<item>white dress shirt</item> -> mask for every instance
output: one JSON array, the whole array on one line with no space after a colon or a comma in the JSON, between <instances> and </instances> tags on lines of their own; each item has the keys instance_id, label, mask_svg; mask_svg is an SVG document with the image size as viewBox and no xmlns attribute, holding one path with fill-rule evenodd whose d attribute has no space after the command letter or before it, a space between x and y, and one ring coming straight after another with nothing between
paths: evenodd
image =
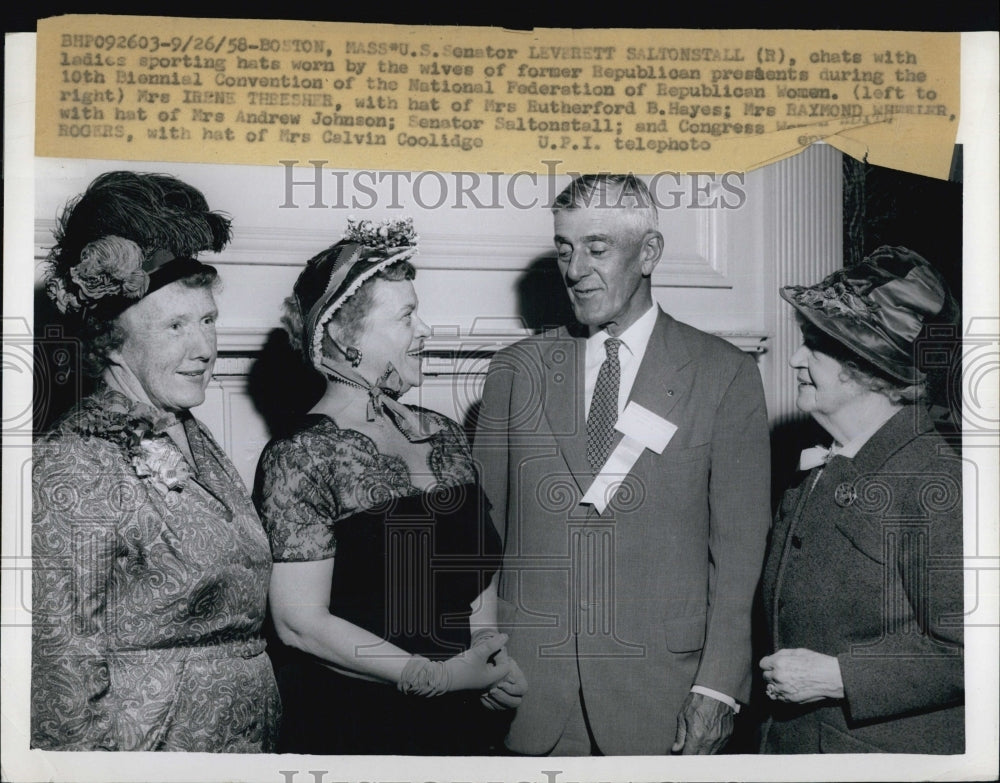
<instances>
[{"instance_id":1,"label":"white dress shirt","mask_svg":"<svg viewBox=\"0 0 1000 783\"><path fill-rule=\"evenodd\" d=\"M625 408L658 316L659 307L655 303L617 338L622 342L619 351L620 379L618 402L618 410L619 416ZM611 336L603 329L587 338L585 361L585 418L589 415L590 407L600 368L606 358L605 341ZM734 699L726 694L695 684L690 691L709 696L730 706L735 712L739 712L740 706Z\"/></svg>"},{"instance_id":2,"label":"white dress shirt","mask_svg":"<svg viewBox=\"0 0 1000 783\"><path fill-rule=\"evenodd\" d=\"M627 402L657 318L658 308L655 303L617 338L623 342L619 349L620 380L618 402L618 413L621 414ZM587 339L585 363L585 419L588 415L599 371L606 358L605 342L610 336L607 330L602 329Z\"/></svg>"}]
</instances>

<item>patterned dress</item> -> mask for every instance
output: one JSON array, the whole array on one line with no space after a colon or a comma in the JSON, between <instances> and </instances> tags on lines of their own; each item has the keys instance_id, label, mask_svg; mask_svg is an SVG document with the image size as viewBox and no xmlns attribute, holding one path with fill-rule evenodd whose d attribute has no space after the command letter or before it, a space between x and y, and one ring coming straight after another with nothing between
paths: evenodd
<instances>
[{"instance_id":1,"label":"patterned dress","mask_svg":"<svg viewBox=\"0 0 1000 783\"><path fill-rule=\"evenodd\" d=\"M487 586L499 563L499 539L488 516L488 505L478 483L465 436L455 423L431 411L415 409L442 429L431 438L427 472L435 479L430 489L418 489L403 459L382 453L365 434L341 428L329 417L310 414L290 438L270 442L262 455L258 471L256 498L276 563L335 559L329 611L410 652L441 660L468 648L470 605ZM279 751L321 754L405 754L464 755L490 752L503 737L505 715L489 712L479 703L478 694L453 693L431 699L399 694L395 686L338 673L307 655L287 648L280 652L278 679L285 711Z\"/></svg>"},{"instance_id":2,"label":"patterned dress","mask_svg":"<svg viewBox=\"0 0 1000 783\"><path fill-rule=\"evenodd\" d=\"M52 750L154 750L252 753L273 750L281 711L273 672L260 631L265 614L271 563L265 535L239 474L205 428L189 415L182 420L195 461L192 467L164 431L164 414L105 388L84 400L35 445L33 456L33 627L31 747Z\"/></svg>"}]
</instances>

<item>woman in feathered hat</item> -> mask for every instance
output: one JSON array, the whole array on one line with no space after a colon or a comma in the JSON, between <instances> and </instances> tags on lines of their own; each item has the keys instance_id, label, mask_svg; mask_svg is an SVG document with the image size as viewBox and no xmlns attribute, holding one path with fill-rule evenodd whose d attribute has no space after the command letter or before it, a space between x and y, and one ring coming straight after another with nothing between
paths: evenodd
<instances>
[{"instance_id":1,"label":"woman in feathered hat","mask_svg":"<svg viewBox=\"0 0 1000 783\"><path fill-rule=\"evenodd\" d=\"M763 581L764 605L774 652L759 661L773 710L764 728L764 753L838 753L883 752L953 754L964 752L962 509L961 461L933 427L924 404L927 376L921 367L929 326L955 323L958 309L939 273L922 257L906 248L885 246L852 268L839 270L815 286L786 286L780 295L795 308L804 340L790 359L798 380L797 405L828 431L834 443L805 450L800 461L801 481L785 493L773 530Z\"/></svg>"},{"instance_id":2,"label":"woman in feathered hat","mask_svg":"<svg viewBox=\"0 0 1000 783\"><path fill-rule=\"evenodd\" d=\"M47 292L62 312L80 328L86 365L99 382L96 392L83 400L34 445L33 457L33 562L32 747L50 750L139 750L259 752L273 749L280 709L276 685L261 635L271 563L266 538L248 493L231 461L189 410L203 402L216 357L215 269L193 258L201 250L220 251L229 239L229 219L211 211L200 191L170 176L119 171L101 175L63 212L49 260Z\"/></svg>"},{"instance_id":3,"label":"woman in feathered hat","mask_svg":"<svg viewBox=\"0 0 1000 783\"><path fill-rule=\"evenodd\" d=\"M416 251L416 237L410 220L380 223L350 221L346 238L310 260L285 303L284 322L292 344L327 380L325 393L292 436L270 442L260 459L256 497L275 560L270 592L271 610L278 636L293 650L278 674L285 714L279 745L280 751L322 754L406 754L461 755L488 752L491 739L501 740L503 710L517 706L525 690L524 676L503 649L507 638L497 633L494 578L500 549L464 434L455 422L433 411L397 402L398 395L421 383L421 352L431 329L420 319L410 259Z\"/></svg>"}]
</instances>

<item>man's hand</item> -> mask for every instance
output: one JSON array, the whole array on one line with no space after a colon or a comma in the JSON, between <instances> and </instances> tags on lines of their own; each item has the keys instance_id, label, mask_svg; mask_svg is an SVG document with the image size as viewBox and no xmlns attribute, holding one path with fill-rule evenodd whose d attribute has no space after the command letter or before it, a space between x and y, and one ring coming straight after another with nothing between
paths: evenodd
<instances>
[{"instance_id":1,"label":"man's hand","mask_svg":"<svg viewBox=\"0 0 1000 783\"><path fill-rule=\"evenodd\" d=\"M844 697L843 685L838 658L802 648L791 649L783 649L761 659L760 663L768 697L773 700L795 703L808 703L826 699L839 699Z\"/></svg>"},{"instance_id":2,"label":"man's hand","mask_svg":"<svg viewBox=\"0 0 1000 783\"><path fill-rule=\"evenodd\" d=\"M702 755L715 754L723 748L731 735L734 727L734 711L727 704L704 694L691 692L687 695L677 718L677 731L675 740L671 748L671 752L686 755Z\"/></svg>"},{"instance_id":3,"label":"man's hand","mask_svg":"<svg viewBox=\"0 0 1000 783\"><path fill-rule=\"evenodd\" d=\"M499 634L484 639L466 651L445 660L442 664L447 675L445 680L447 691L464 690L479 690L490 689L509 674L511 669L511 661L506 659L502 664L497 659L508 639L507 635Z\"/></svg>"},{"instance_id":4,"label":"man's hand","mask_svg":"<svg viewBox=\"0 0 1000 783\"><path fill-rule=\"evenodd\" d=\"M499 665L510 664L510 672L487 692L481 695L481 701L483 705L492 710L500 710L517 709L528 689L527 680L515 661L507 655L503 649L496 660Z\"/></svg>"},{"instance_id":5,"label":"man's hand","mask_svg":"<svg viewBox=\"0 0 1000 783\"><path fill-rule=\"evenodd\" d=\"M489 690L483 693L480 698L482 704L490 710L505 710L518 708L528 689L527 681L517 664L509 655L505 647L492 655L493 665L510 668L508 674L500 680ZM492 642L501 635L493 626L479 629L472 634L470 650L474 650L481 645Z\"/></svg>"}]
</instances>

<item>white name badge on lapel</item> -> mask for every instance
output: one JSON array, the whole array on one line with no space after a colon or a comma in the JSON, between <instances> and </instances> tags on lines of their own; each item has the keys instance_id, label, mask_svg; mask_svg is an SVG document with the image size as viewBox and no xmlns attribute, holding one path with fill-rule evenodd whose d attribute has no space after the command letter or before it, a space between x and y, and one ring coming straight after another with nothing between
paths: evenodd
<instances>
[{"instance_id":1,"label":"white name badge on lapel","mask_svg":"<svg viewBox=\"0 0 1000 783\"><path fill-rule=\"evenodd\" d=\"M625 478L634 466L644 449L649 449L660 455L678 429L676 425L631 400L616 422L615 429L623 434L623 438L608 459L583 497L581 503L591 504L599 513L603 512Z\"/></svg>"}]
</instances>

